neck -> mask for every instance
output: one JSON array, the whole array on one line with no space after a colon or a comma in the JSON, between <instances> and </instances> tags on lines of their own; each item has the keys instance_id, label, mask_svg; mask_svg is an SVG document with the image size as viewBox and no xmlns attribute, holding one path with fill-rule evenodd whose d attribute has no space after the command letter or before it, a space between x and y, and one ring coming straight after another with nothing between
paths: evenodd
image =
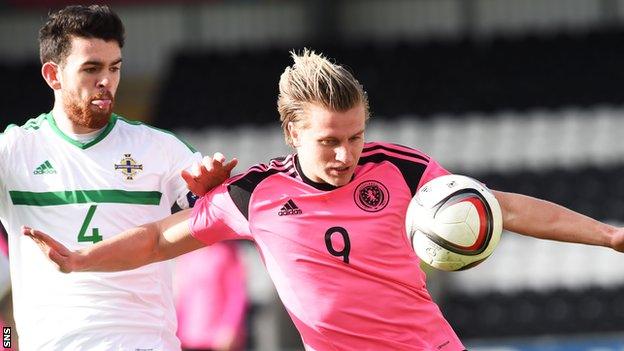
<instances>
[{"instance_id":1,"label":"neck","mask_svg":"<svg viewBox=\"0 0 624 351\"><path fill-rule=\"evenodd\" d=\"M68 116L66 111L65 111L60 103L56 103L52 111L52 115L56 123L60 130L67 134L87 134L95 131L99 129L90 128L83 126L78 125L71 120Z\"/></svg>"}]
</instances>

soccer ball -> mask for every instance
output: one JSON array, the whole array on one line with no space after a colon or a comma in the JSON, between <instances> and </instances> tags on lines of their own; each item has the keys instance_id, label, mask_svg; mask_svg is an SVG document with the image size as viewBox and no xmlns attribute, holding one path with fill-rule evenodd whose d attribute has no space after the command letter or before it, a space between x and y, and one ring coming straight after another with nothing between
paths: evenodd
<instances>
[{"instance_id":1,"label":"soccer ball","mask_svg":"<svg viewBox=\"0 0 624 351\"><path fill-rule=\"evenodd\" d=\"M406 230L408 238L419 258L432 267L446 271L464 270L475 266L489 257L499 242L502 229L502 216L499 204L494 195L481 183L469 177L460 175L444 175L429 181L420 188L409 204L406 216Z\"/></svg>"}]
</instances>

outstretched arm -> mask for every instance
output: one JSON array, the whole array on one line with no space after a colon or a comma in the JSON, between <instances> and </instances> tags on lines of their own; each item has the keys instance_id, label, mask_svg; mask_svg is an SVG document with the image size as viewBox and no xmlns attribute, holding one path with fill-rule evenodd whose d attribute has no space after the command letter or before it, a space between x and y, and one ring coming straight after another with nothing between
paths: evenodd
<instances>
[{"instance_id":1,"label":"outstretched arm","mask_svg":"<svg viewBox=\"0 0 624 351\"><path fill-rule=\"evenodd\" d=\"M504 228L513 232L543 239L610 247L618 251L624 252L624 229L615 227L598 221L554 203L521 194L493 191L500 204L502 210Z\"/></svg>"},{"instance_id":2,"label":"outstretched arm","mask_svg":"<svg viewBox=\"0 0 624 351\"><path fill-rule=\"evenodd\" d=\"M34 240L43 252L58 268L62 272L67 273L77 271L119 271L137 268L151 263L170 259L204 246L205 244L196 239L191 235L188 222L193 209L188 209L176 213L161 220L130 229L110 239L105 240L87 248L74 251L68 249L48 235L35 229L27 227L22 227L22 232Z\"/></svg>"}]
</instances>

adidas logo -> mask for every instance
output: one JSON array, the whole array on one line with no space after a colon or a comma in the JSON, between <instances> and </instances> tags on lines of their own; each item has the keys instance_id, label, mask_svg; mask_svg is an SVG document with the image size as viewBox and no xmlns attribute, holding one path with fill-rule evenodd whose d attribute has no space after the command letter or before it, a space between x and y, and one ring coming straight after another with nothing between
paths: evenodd
<instances>
[{"instance_id":1,"label":"adidas logo","mask_svg":"<svg viewBox=\"0 0 624 351\"><path fill-rule=\"evenodd\" d=\"M33 172L34 175L52 174L56 174L57 173L53 166L52 165L47 159L46 161L37 167Z\"/></svg>"},{"instance_id":2,"label":"adidas logo","mask_svg":"<svg viewBox=\"0 0 624 351\"><path fill-rule=\"evenodd\" d=\"M279 216L294 215L302 214L302 210L298 208L298 207L291 198L290 200L289 200L285 203L279 211L278 214Z\"/></svg>"}]
</instances>

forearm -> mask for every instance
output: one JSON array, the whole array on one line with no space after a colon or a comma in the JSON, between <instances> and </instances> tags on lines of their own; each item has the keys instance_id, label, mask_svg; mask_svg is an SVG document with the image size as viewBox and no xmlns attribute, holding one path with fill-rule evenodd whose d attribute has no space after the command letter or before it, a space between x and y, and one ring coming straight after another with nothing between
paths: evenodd
<instances>
[{"instance_id":1,"label":"forearm","mask_svg":"<svg viewBox=\"0 0 624 351\"><path fill-rule=\"evenodd\" d=\"M158 257L158 238L159 234L158 227L154 222L149 224L127 230L111 239L103 241L84 249L79 250L72 257L70 271L119 271L133 269L151 263L156 262Z\"/></svg>"},{"instance_id":2,"label":"forearm","mask_svg":"<svg viewBox=\"0 0 624 351\"><path fill-rule=\"evenodd\" d=\"M72 257L69 271L119 271L137 268L147 264L170 259L205 245L191 236L187 221L191 210L184 210L162 220L130 229L119 234L110 239L98 243L88 248L78 251Z\"/></svg>"},{"instance_id":3,"label":"forearm","mask_svg":"<svg viewBox=\"0 0 624 351\"><path fill-rule=\"evenodd\" d=\"M504 228L510 231L538 238L567 242L612 247L612 237L617 228L597 221L589 217L548 201L518 194L494 191L503 211L503 222Z\"/></svg>"}]
</instances>

